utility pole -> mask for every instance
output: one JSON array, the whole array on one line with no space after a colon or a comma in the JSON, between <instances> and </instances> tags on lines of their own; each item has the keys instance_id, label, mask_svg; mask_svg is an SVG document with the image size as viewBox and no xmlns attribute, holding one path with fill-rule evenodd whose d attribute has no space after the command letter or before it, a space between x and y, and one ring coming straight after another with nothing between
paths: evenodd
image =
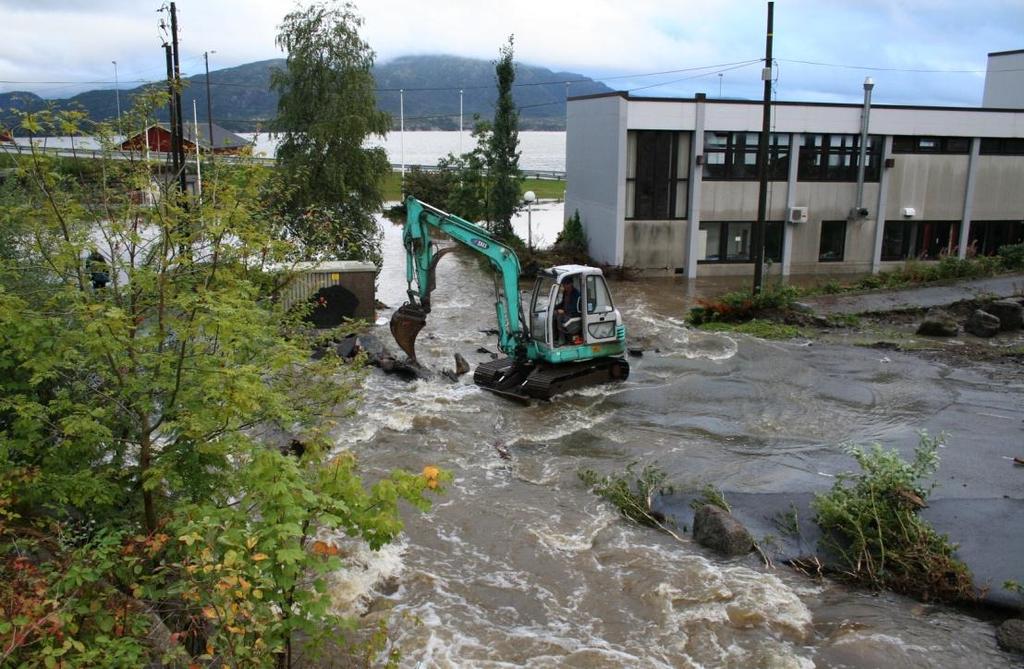
<instances>
[{"instance_id":1,"label":"utility pole","mask_svg":"<svg viewBox=\"0 0 1024 669\"><path fill-rule=\"evenodd\" d=\"M772 51L774 2L768 2L767 32L766 41L765 65L762 71L762 78L764 82L762 129L760 135L757 163L759 183L758 215L752 235L754 270L753 295L762 292L763 280L768 174L768 156L771 110Z\"/></svg>"},{"instance_id":2,"label":"utility pole","mask_svg":"<svg viewBox=\"0 0 1024 669\"><path fill-rule=\"evenodd\" d=\"M183 114L181 96L180 60L179 53L176 6L175 1L170 3L171 27L172 47L174 78L174 103L176 114L176 132L178 137L177 158L180 168L179 179L180 192L185 193L187 189L187 177L185 171L183 120Z\"/></svg>"},{"instance_id":3,"label":"utility pole","mask_svg":"<svg viewBox=\"0 0 1024 669\"><path fill-rule=\"evenodd\" d=\"M216 51L205 51L204 55L206 78L207 107L208 119L208 125L209 135L208 140L210 144L210 159L213 160L214 150L212 104L212 100L210 82L210 76L208 55L211 53L216 53Z\"/></svg>"},{"instance_id":4,"label":"utility pole","mask_svg":"<svg viewBox=\"0 0 1024 669\"><path fill-rule=\"evenodd\" d=\"M121 123L121 112L119 96L119 85L117 61L113 59L112 63L114 67L115 87L118 134L123 134Z\"/></svg>"},{"instance_id":5,"label":"utility pole","mask_svg":"<svg viewBox=\"0 0 1024 669\"><path fill-rule=\"evenodd\" d=\"M463 89L459 89L459 104L460 108L459 129L459 155L461 156L463 152L463 120L464 116L463 109Z\"/></svg>"},{"instance_id":6,"label":"utility pole","mask_svg":"<svg viewBox=\"0 0 1024 669\"><path fill-rule=\"evenodd\" d=\"M181 168L178 159L178 139L176 117L176 110L174 100L174 89L175 91L172 49L170 44L164 43L166 62L169 98L169 128L171 135L171 154L172 160L173 174L177 175Z\"/></svg>"}]
</instances>

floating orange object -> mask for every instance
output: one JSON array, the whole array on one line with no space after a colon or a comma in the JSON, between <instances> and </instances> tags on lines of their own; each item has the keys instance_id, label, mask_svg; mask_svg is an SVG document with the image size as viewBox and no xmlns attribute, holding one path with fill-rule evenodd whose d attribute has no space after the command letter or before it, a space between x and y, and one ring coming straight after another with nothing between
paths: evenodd
<instances>
[{"instance_id":1,"label":"floating orange object","mask_svg":"<svg viewBox=\"0 0 1024 669\"><path fill-rule=\"evenodd\" d=\"M440 471L438 467L431 465L423 467L422 474L428 481L436 481L440 473Z\"/></svg>"}]
</instances>

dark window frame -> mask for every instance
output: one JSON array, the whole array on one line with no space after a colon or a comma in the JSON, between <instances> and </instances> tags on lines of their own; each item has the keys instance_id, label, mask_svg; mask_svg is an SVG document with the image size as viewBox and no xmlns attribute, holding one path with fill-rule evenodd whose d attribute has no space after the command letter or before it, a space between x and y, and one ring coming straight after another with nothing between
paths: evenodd
<instances>
[{"instance_id":1,"label":"dark window frame","mask_svg":"<svg viewBox=\"0 0 1024 669\"><path fill-rule=\"evenodd\" d=\"M979 155L1002 155L1019 156L1024 155L1024 138L981 138Z\"/></svg>"},{"instance_id":2,"label":"dark window frame","mask_svg":"<svg viewBox=\"0 0 1024 669\"><path fill-rule=\"evenodd\" d=\"M631 130L636 136L635 176L626 178L627 186L631 181L633 185L633 215L625 218L627 220L653 221L658 220L685 220L688 214L688 178L678 176L678 157L680 138L683 133L679 131L653 130ZM659 138L669 139L669 166L667 178L663 185L667 190L667 215L659 215L655 212L641 211L639 206L641 191L641 142ZM680 216L674 216L678 202L677 194L680 184L687 184L682 190L684 200ZM650 182L658 182L657 175L651 174ZM648 164L642 167L649 168Z\"/></svg>"},{"instance_id":3,"label":"dark window frame","mask_svg":"<svg viewBox=\"0 0 1024 669\"><path fill-rule=\"evenodd\" d=\"M976 220L971 222L968 234L968 255L971 255L972 246L975 254L989 256L996 255L1000 247L1009 244L1024 243L1024 220Z\"/></svg>"},{"instance_id":4,"label":"dark window frame","mask_svg":"<svg viewBox=\"0 0 1024 669\"><path fill-rule=\"evenodd\" d=\"M860 135L841 133L804 133L804 140L799 150L798 181L809 182L856 182L860 150ZM864 177L866 182L876 182L880 180L883 137L878 135L870 135L867 153L867 164ZM846 164L831 165L833 157ZM834 144L834 139L840 140L838 145Z\"/></svg>"},{"instance_id":5,"label":"dark window frame","mask_svg":"<svg viewBox=\"0 0 1024 669\"><path fill-rule=\"evenodd\" d=\"M943 256L943 250L948 254L955 254L959 241L960 221L887 221L884 226L880 261L887 262L918 260L940 260ZM931 242L926 236L935 237L935 231L941 229L944 233ZM890 250L898 244L899 249L896 254Z\"/></svg>"},{"instance_id":6,"label":"dark window frame","mask_svg":"<svg viewBox=\"0 0 1024 669\"><path fill-rule=\"evenodd\" d=\"M847 220L833 220L831 221L821 221L819 239L819 249L818 262L843 262L845 259L845 251L847 232ZM834 257L825 257L825 249L822 247L826 240L826 226L841 226L842 234L831 238L838 238L842 240L839 246L838 256Z\"/></svg>"},{"instance_id":7,"label":"dark window frame","mask_svg":"<svg viewBox=\"0 0 1024 669\"><path fill-rule=\"evenodd\" d=\"M702 181L741 181L758 180L756 159L759 149L759 140L758 133L734 131L706 131L704 135L704 163L702 171ZM768 148L768 180L773 181L784 181L788 179L789 165L792 152L792 135L788 133L771 133ZM752 173L747 169L749 165L743 158L752 153L755 157ZM725 145L708 142L712 137L725 138ZM723 155L722 162L714 162L710 156ZM753 137L758 139L754 144L748 144L746 140Z\"/></svg>"},{"instance_id":8,"label":"dark window frame","mask_svg":"<svg viewBox=\"0 0 1024 669\"><path fill-rule=\"evenodd\" d=\"M718 225L723 226L719 233L719 245L717 258L709 259L699 259L697 264L750 264L754 262L748 250L748 256L744 258L727 258L728 230L730 225L751 225L751 238L753 234L753 227L756 223L752 221L736 221L701 221L699 225ZM772 262L781 263L783 258L784 240L786 227L784 221L766 221L765 238L765 259ZM777 254L770 254L770 249L773 243L777 243ZM772 240L773 235L777 238Z\"/></svg>"},{"instance_id":9,"label":"dark window frame","mask_svg":"<svg viewBox=\"0 0 1024 669\"><path fill-rule=\"evenodd\" d=\"M959 155L965 155L970 153L971 139L967 137L912 136L904 135L893 136L892 154L921 154L942 155L946 154ZM929 142L934 143L929 146Z\"/></svg>"}]
</instances>

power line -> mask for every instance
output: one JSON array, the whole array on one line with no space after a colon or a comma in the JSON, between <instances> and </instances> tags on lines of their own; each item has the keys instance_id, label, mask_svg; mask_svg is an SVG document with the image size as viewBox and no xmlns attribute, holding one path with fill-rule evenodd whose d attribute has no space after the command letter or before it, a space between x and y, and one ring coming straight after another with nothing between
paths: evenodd
<instances>
[{"instance_id":1,"label":"power line","mask_svg":"<svg viewBox=\"0 0 1024 669\"><path fill-rule=\"evenodd\" d=\"M700 78L721 72L731 71L757 63L761 62L762 59L753 59L730 67L722 68L717 68L712 71L659 83L629 89L630 93L636 91L659 87L673 84L688 80Z\"/></svg>"},{"instance_id":2,"label":"power line","mask_svg":"<svg viewBox=\"0 0 1024 669\"><path fill-rule=\"evenodd\" d=\"M1011 72L1024 71L1024 68L1018 68L991 70L942 69L896 68L821 62L805 60L789 59L775 59L784 62L817 66L868 71L919 73L962 74L983 74L989 72Z\"/></svg>"}]
</instances>

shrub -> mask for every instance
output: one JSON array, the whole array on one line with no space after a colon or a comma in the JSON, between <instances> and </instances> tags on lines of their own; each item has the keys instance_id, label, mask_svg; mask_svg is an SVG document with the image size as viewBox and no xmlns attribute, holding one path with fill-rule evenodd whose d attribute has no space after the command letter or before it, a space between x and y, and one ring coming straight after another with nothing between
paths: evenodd
<instances>
[{"instance_id":1,"label":"shrub","mask_svg":"<svg viewBox=\"0 0 1024 669\"><path fill-rule=\"evenodd\" d=\"M580 219L578 208L565 222L562 230L556 238L555 245L558 249L568 253L573 253L586 254L588 250L588 240Z\"/></svg>"},{"instance_id":2,"label":"shrub","mask_svg":"<svg viewBox=\"0 0 1024 669\"><path fill-rule=\"evenodd\" d=\"M822 546L837 557L844 574L855 581L876 588L888 588L926 600L935 599L950 601L970 600L974 595L972 579L966 566L954 556L955 546L918 516L932 488L924 483L938 468L937 450L942 440L922 433L913 461L905 462L895 450L884 450L878 443L869 449L850 447L848 452L860 466L860 473L841 475L830 492L815 497L812 506L817 515L816 521L823 531Z\"/></svg>"},{"instance_id":3,"label":"shrub","mask_svg":"<svg viewBox=\"0 0 1024 669\"><path fill-rule=\"evenodd\" d=\"M777 286L753 295L744 291L727 293L717 298L698 300L698 306L690 310L689 323L696 325L715 321L738 322L752 319L768 311L789 309L794 304L799 290L788 286Z\"/></svg>"},{"instance_id":4,"label":"shrub","mask_svg":"<svg viewBox=\"0 0 1024 669\"><path fill-rule=\"evenodd\" d=\"M1003 267L1007 269L1014 270L1024 269L1024 243L1017 243L1019 244L1005 245L998 248L997 255Z\"/></svg>"}]
</instances>

